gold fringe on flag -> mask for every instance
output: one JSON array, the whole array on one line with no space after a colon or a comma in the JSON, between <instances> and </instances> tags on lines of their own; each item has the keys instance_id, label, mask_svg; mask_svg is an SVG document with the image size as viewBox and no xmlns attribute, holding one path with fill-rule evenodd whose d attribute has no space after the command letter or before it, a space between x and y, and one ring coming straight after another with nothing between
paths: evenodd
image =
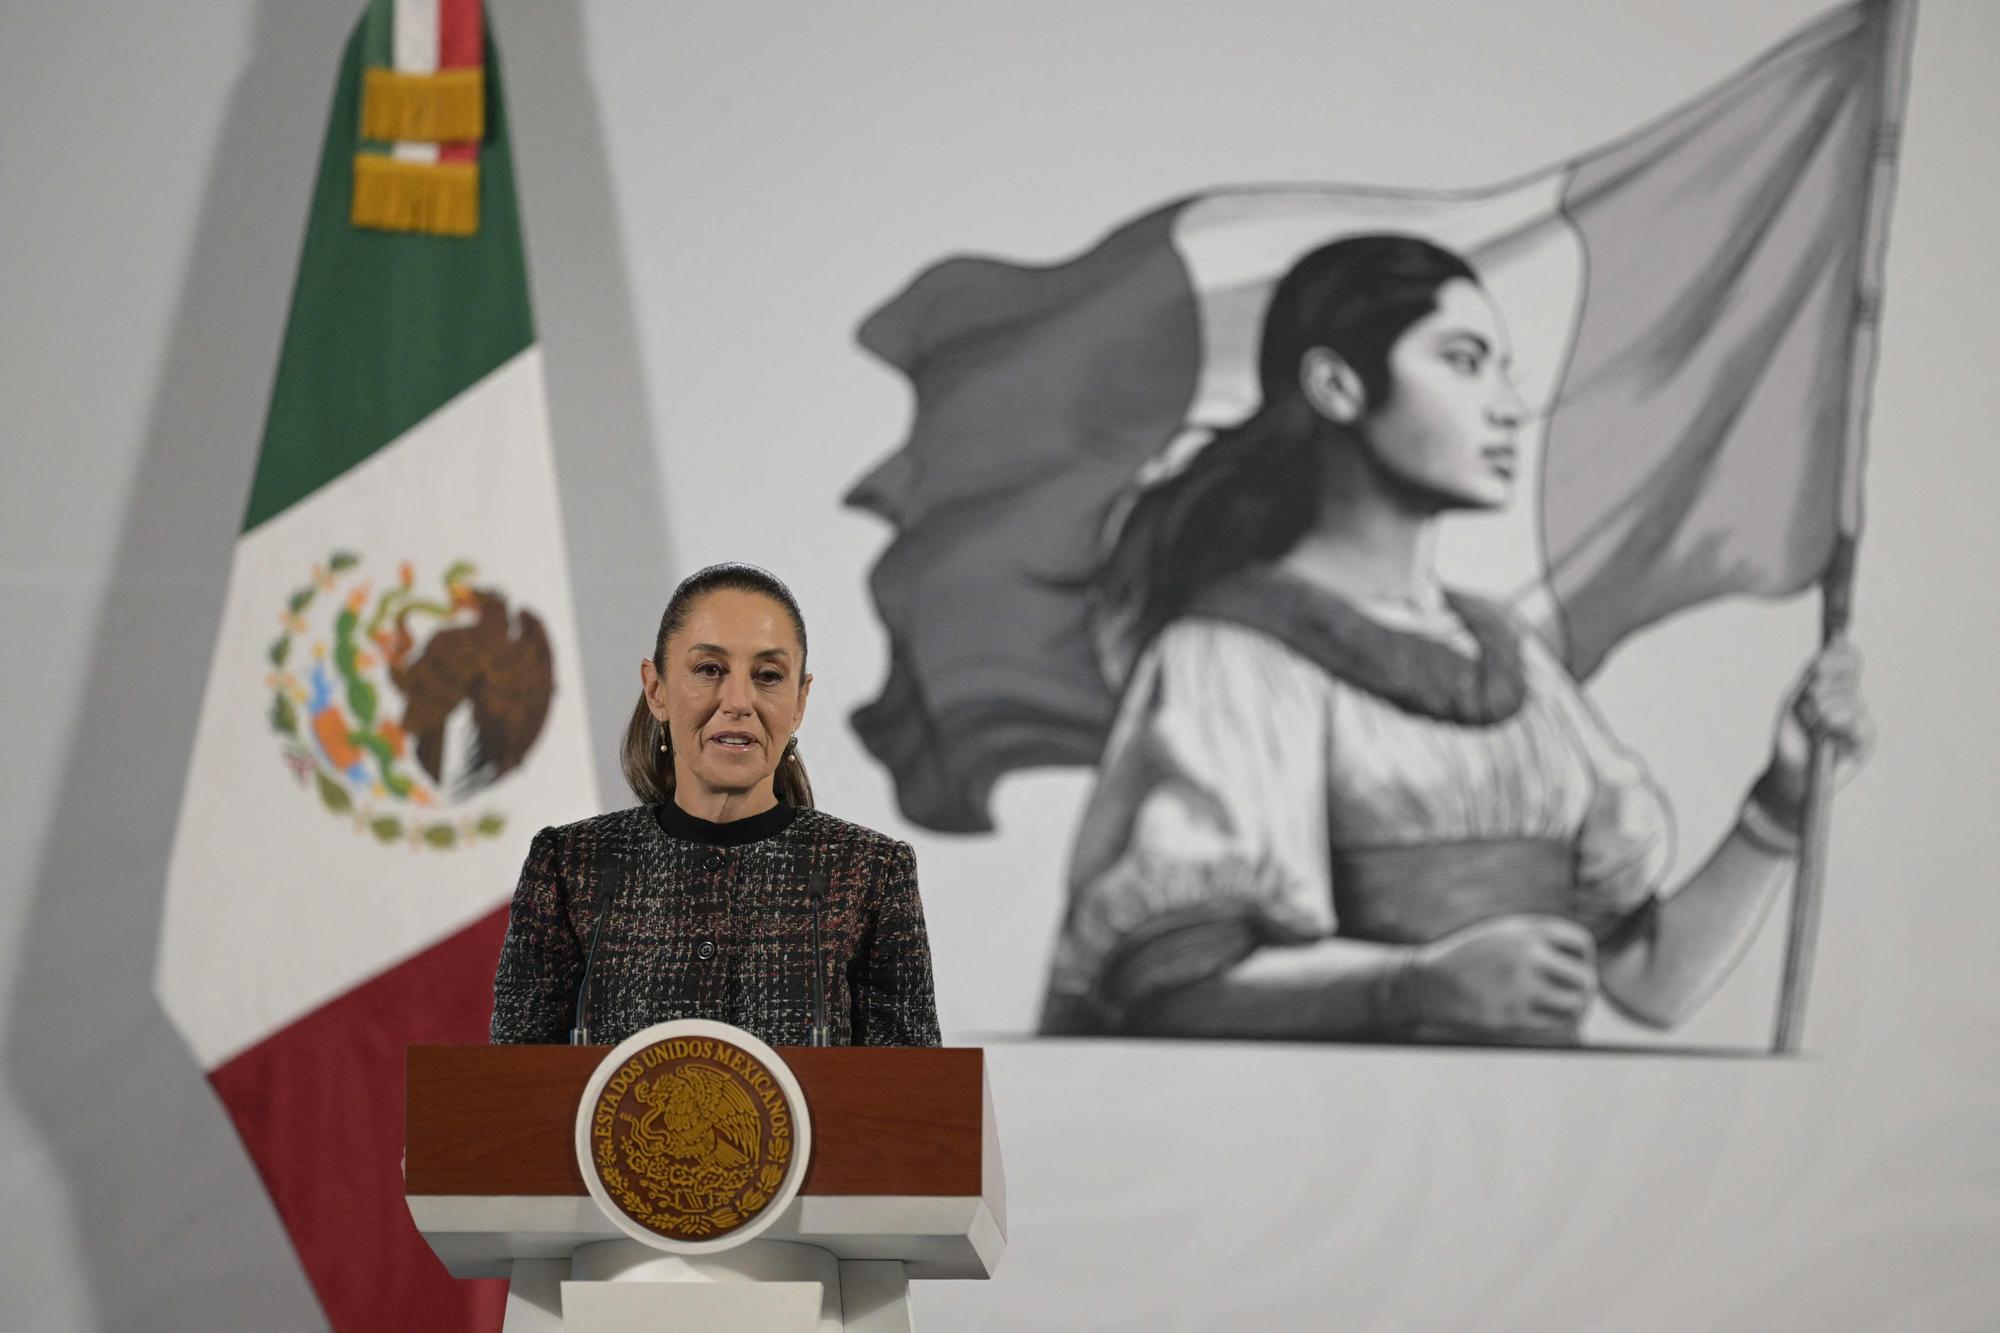
<instances>
[{"instance_id":1,"label":"gold fringe on flag","mask_svg":"<svg viewBox=\"0 0 2000 1333\"><path fill-rule=\"evenodd\" d=\"M361 130L364 138L392 142L459 142L479 140L484 135L484 99L483 70L477 67L450 69L426 75L400 73L390 68L376 67L365 70Z\"/></svg>"},{"instance_id":2,"label":"gold fringe on flag","mask_svg":"<svg viewBox=\"0 0 2000 1333\"><path fill-rule=\"evenodd\" d=\"M462 237L477 233L479 218L479 188L477 164L469 162L426 163L405 161L380 154L363 152L355 155L355 174L351 220L355 227Z\"/></svg>"}]
</instances>

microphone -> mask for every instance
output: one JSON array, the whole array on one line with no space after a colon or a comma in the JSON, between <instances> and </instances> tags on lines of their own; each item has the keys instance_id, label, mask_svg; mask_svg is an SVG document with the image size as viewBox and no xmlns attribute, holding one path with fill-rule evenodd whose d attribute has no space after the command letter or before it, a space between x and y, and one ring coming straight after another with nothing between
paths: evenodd
<instances>
[{"instance_id":1,"label":"microphone","mask_svg":"<svg viewBox=\"0 0 2000 1333\"><path fill-rule=\"evenodd\" d=\"M599 888L594 905L594 920L576 1000L574 1021L570 1033L569 1044L573 1046L592 1045L591 1033L588 1026L587 1015L595 958L607 918L615 877L607 876L604 884Z\"/></svg>"},{"instance_id":2,"label":"microphone","mask_svg":"<svg viewBox=\"0 0 2000 1333\"><path fill-rule=\"evenodd\" d=\"M824 872L816 868L808 877L805 891L811 904L812 920L813 975L811 993L813 1016L809 1045L813 1047L824 1047L828 1045L824 975L824 963L821 926L821 910L826 891Z\"/></svg>"}]
</instances>

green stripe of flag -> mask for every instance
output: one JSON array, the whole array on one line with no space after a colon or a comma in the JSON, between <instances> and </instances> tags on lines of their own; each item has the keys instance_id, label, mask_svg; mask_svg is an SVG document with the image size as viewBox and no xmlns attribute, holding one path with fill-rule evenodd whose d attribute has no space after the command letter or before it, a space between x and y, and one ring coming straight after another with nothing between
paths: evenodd
<instances>
[{"instance_id":1,"label":"green stripe of flag","mask_svg":"<svg viewBox=\"0 0 2000 1333\"><path fill-rule=\"evenodd\" d=\"M395 0L370 0L359 24L357 38L361 45L362 69L376 68L391 69L395 67L394 52ZM388 153L392 145L383 141L359 137L357 128L358 146L361 150ZM357 87L355 112L351 123L358 128L360 122L359 91Z\"/></svg>"},{"instance_id":2,"label":"green stripe of flag","mask_svg":"<svg viewBox=\"0 0 2000 1333\"><path fill-rule=\"evenodd\" d=\"M393 67L394 0L370 0L360 24L360 36L364 65L374 67Z\"/></svg>"},{"instance_id":3,"label":"green stripe of flag","mask_svg":"<svg viewBox=\"0 0 2000 1333\"><path fill-rule=\"evenodd\" d=\"M364 460L534 342L497 51L489 29L486 38L487 135L479 153L480 228L470 239L359 230L350 221L364 46L374 15L372 10L348 44L338 82L287 331L243 531L253 529Z\"/></svg>"}]
</instances>

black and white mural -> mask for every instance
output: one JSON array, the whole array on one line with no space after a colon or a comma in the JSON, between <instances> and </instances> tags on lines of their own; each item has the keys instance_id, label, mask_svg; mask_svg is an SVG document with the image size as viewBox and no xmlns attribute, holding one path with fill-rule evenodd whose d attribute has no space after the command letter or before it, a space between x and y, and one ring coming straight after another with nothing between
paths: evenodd
<instances>
[{"instance_id":1,"label":"black and white mural","mask_svg":"<svg viewBox=\"0 0 2000 1333\"><path fill-rule=\"evenodd\" d=\"M990 830L989 791L1003 773L1042 764L1093 766L1037 1026L1040 1033L1568 1043L1599 998L1646 1028L1674 1029L1715 989L1796 879L1801 903L1774 1040L1788 1047L1803 1003L1828 800L1871 734L1846 620L1859 520L1867 404L1909 8L1868 2L1833 11L1737 76L1641 131L1505 186L1451 193L1312 186L1209 189L1123 224L1078 258L1043 268L967 256L936 263L866 320L859 341L913 384L910 438L848 497L896 527L871 583L893 643L887 685L853 720L916 824L954 833ZM1741 776L1741 816L1691 867L1674 875L1672 803L1590 700L1588 680L1628 636L1714 598L1822 597L1825 631L1778 700L1767 764ZM1516 522L1457 553L1446 542L1462 516L1515 512Z\"/></svg>"},{"instance_id":2,"label":"black and white mural","mask_svg":"<svg viewBox=\"0 0 2000 1333\"><path fill-rule=\"evenodd\" d=\"M924 1282L913 1298L925 1330L1968 1329L2000 1325L1999 848L1986 831L2000 716L1992 291L2000 288L2000 7L1983 0L1323 0L698 4L491 0L582 653L557 696L585 706L601 793L621 801L616 741L667 590L711 560L755 560L790 583L811 626L813 697L800 739L821 805L915 848L946 1043L984 1048L1007 1181L1008 1251L994 1282ZM0 493L0 599L16 634L0 883L0 1167L14 1217L0 1261L12 1328L306 1331L327 1323L263 1181L154 995L165 865L328 124L327 91L361 3L70 4L0 7L0 107L24 127L0 154L9 346L0 374L16 465Z\"/></svg>"}]
</instances>

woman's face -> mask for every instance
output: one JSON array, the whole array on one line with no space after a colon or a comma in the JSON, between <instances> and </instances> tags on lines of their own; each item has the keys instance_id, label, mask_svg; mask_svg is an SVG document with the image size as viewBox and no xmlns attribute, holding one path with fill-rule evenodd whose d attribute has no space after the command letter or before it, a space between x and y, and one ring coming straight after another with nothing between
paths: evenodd
<instances>
[{"instance_id":1,"label":"woman's face","mask_svg":"<svg viewBox=\"0 0 2000 1333\"><path fill-rule=\"evenodd\" d=\"M1520 462L1517 435L1527 410L1510 377L1511 349L1499 314L1481 286L1456 278L1438 289L1435 310L1405 330L1389 355L1390 392L1381 408L1366 411L1360 426L1377 463L1386 472L1438 508L1495 508L1510 500Z\"/></svg>"},{"instance_id":2,"label":"woman's face","mask_svg":"<svg viewBox=\"0 0 2000 1333\"><path fill-rule=\"evenodd\" d=\"M674 761L677 791L695 799L768 790L786 745L803 720L811 678L802 672L802 648L786 609L770 597L752 591L720 588L697 599L683 627L667 640L658 670L649 659L642 664L642 680L649 709L668 729Z\"/></svg>"}]
</instances>

